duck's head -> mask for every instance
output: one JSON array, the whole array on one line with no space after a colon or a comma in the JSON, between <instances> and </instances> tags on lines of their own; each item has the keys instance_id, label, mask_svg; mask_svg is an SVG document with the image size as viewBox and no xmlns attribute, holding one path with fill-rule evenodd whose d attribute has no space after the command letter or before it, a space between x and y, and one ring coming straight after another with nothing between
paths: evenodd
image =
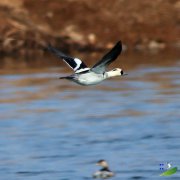
<instances>
[{"instance_id":1,"label":"duck's head","mask_svg":"<svg viewBox=\"0 0 180 180\"><path fill-rule=\"evenodd\" d=\"M95 164L101 166L102 168L102 169L94 173L93 176L94 178L98 178L105 179L111 177L115 175L112 171L109 170L108 164L105 160L101 159L103 160L100 160Z\"/></svg>"},{"instance_id":2,"label":"duck's head","mask_svg":"<svg viewBox=\"0 0 180 180\"><path fill-rule=\"evenodd\" d=\"M123 70L119 68L116 68L112 70L107 72L109 77L120 76L128 75L126 73L125 74Z\"/></svg>"},{"instance_id":3,"label":"duck's head","mask_svg":"<svg viewBox=\"0 0 180 180\"><path fill-rule=\"evenodd\" d=\"M108 167L108 163L104 160L102 160L104 159L100 160L95 164L101 166L104 168L107 168Z\"/></svg>"}]
</instances>

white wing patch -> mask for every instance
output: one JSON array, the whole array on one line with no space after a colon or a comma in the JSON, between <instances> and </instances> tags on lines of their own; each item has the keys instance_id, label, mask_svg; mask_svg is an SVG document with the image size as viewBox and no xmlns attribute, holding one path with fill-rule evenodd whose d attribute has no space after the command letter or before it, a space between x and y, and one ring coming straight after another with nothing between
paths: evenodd
<instances>
[{"instance_id":1,"label":"white wing patch","mask_svg":"<svg viewBox=\"0 0 180 180\"><path fill-rule=\"evenodd\" d=\"M85 71L90 70L90 68L82 68L84 69L77 70L76 73L79 73Z\"/></svg>"},{"instance_id":2,"label":"white wing patch","mask_svg":"<svg viewBox=\"0 0 180 180\"><path fill-rule=\"evenodd\" d=\"M76 58L74 60L76 64L76 68L75 66L74 70L75 72L78 68L79 69L80 66L82 62L80 59Z\"/></svg>"}]
</instances>

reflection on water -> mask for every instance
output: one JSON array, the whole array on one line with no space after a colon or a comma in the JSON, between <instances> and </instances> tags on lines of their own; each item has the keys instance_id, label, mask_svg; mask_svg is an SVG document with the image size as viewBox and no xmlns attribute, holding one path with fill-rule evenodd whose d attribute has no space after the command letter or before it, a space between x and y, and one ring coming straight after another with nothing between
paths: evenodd
<instances>
[{"instance_id":1,"label":"reflection on water","mask_svg":"<svg viewBox=\"0 0 180 180\"><path fill-rule=\"evenodd\" d=\"M179 63L170 61L167 63L156 66L154 63L133 67L129 65L125 65L128 72L128 76L120 78L115 78L104 81L101 85L86 87L77 85L71 82L57 79L66 72L66 68L33 69L16 70L12 73L2 72L0 78L0 172L2 180L19 179L49 179L58 180L91 179L91 174L99 168L95 166L95 162L100 159L107 159L116 175L113 179L162 179L159 175L159 163L169 161L180 167L180 133L179 129L180 125L179 121L180 115L180 94L179 96L180 84ZM173 176L173 179L179 179L179 172Z\"/></svg>"}]
</instances>

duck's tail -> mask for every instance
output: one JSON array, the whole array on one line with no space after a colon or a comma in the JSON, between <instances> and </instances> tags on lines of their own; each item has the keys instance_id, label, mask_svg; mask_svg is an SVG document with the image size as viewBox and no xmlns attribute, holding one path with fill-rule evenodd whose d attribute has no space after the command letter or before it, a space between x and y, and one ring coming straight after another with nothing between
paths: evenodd
<instances>
[{"instance_id":1,"label":"duck's tail","mask_svg":"<svg viewBox=\"0 0 180 180\"><path fill-rule=\"evenodd\" d=\"M70 76L65 76L67 77L59 77L59 79L65 79L72 80L74 78Z\"/></svg>"}]
</instances>

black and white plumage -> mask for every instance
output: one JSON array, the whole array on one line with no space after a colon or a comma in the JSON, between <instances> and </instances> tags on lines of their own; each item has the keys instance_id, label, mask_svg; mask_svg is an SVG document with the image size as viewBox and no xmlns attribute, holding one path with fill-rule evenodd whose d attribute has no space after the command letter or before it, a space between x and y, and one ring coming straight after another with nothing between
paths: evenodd
<instances>
[{"instance_id":1,"label":"black and white plumage","mask_svg":"<svg viewBox=\"0 0 180 180\"><path fill-rule=\"evenodd\" d=\"M96 171L93 175L93 179L94 178L106 179L114 176L115 175L109 168L109 167L108 163L104 160L99 160L96 164L103 167L102 168L102 169L98 170L100 171Z\"/></svg>"},{"instance_id":2,"label":"black and white plumage","mask_svg":"<svg viewBox=\"0 0 180 180\"><path fill-rule=\"evenodd\" d=\"M86 63L83 63L80 59L71 57L66 55L59 50L58 50L50 45L48 45L47 50L48 50L56 55L57 57L62 58L65 63L66 63L76 72L85 70L89 70L91 68L89 68L84 64Z\"/></svg>"},{"instance_id":3,"label":"black and white plumage","mask_svg":"<svg viewBox=\"0 0 180 180\"><path fill-rule=\"evenodd\" d=\"M71 57L63 53L50 45L48 45L48 47L46 49L54 54L58 57L63 59L63 61L67 63L74 71L75 73L69 76L65 77L61 77L60 79L67 79L75 82L81 85L90 85L97 84L106 79L115 76L119 76L124 75L123 70L118 68L114 69L111 71L106 71L108 65L111 63L118 57L122 50L122 46L121 41L120 41L116 43L116 44L106 55L102 57L100 61L95 64L92 68L87 67L85 63L80 60L81 59Z\"/></svg>"}]
</instances>

